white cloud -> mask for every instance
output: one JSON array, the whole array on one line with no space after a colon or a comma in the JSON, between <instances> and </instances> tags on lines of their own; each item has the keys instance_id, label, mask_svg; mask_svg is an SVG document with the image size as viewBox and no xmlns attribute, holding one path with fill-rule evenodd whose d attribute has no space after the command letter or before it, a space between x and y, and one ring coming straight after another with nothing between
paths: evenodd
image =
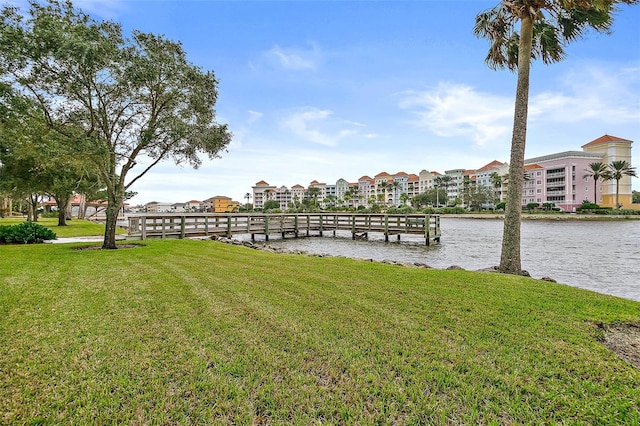
<instances>
[{"instance_id":1,"label":"white cloud","mask_svg":"<svg viewBox=\"0 0 640 426\"><path fill-rule=\"evenodd\" d=\"M560 77L556 88L548 89L555 83L545 82L545 91L538 93L530 93L528 118L530 130L544 131L552 126L570 128L580 124L580 128L596 137L612 129L622 129L632 125L637 128L640 121L640 100L637 95L640 84L640 67L612 68L585 66L578 71L572 71ZM491 141L496 140L503 142L510 134L512 128L514 100L512 96L503 96L480 91L471 86L441 82L433 89L405 92L398 106L414 114L414 124L442 137L467 137L479 146L484 146Z\"/></svg>"},{"instance_id":2,"label":"white cloud","mask_svg":"<svg viewBox=\"0 0 640 426\"><path fill-rule=\"evenodd\" d=\"M314 43L310 49L305 50L299 49L284 49L277 45L265 52L265 55L270 61L276 61L283 69L295 71L316 70L318 64L320 59L320 54L318 49Z\"/></svg>"},{"instance_id":3,"label":"white cloud","mask_svg":"<svg viewBox=\"0 0 640 426\"><path fill-rule=\"evenodd\" d=\"M469 86L460 84L440 83L436 88L420 92L414 91L406 92L400 103L401 108L409 110L417 118L413 123L418 126L426 128L438 136L448 137L459 136L467 136L479 145L483 145L488 141L498 138L509 132L510 128L509 120L513 118L513 103L509 98L486 93L480 92Z\"/></svg>"},{"instance_id":4,"label":"white cloud","mask_svg":"<svg viewBox=\"0 0 640 426\"><path fill-rule=\"evenodd\" d=\"M290 115L282 121L283 127L293 133L298 137L306 141L326 146L336 146L338 142L350 136L354 136L359 133L353 127L362 127L361 124L332 118L333 112L329 110L325 110L309 107Z\"/></svg>"},{"instance_id":5,"label":"white cloud","mask_svg":"<svg viewBox=\"0 0 640 426\"><path fill-rule=\"evenodd\" d=\"M559 122L575 124L579 122L594 121L604 124L640 123L640 100L637 95L640 84L640 68L608 69L592 66L582 68L578 71L572 71L563 76L560 80L561 87L555 91L546 91L531 97L529 110L530 120Z\"/></svg>"}]
</instances>

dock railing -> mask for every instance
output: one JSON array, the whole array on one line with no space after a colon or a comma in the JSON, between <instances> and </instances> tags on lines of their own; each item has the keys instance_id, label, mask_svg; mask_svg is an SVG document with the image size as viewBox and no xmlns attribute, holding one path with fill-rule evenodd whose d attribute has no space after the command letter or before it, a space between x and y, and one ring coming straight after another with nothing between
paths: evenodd
<instances>
[{"instance_id":1,"label":"dock railing","mask_svg":"<svg viewBox=\"0 0 640 426\"><path fill-rule=\"evenodd\" d=\"M329 213L322 213L287 213L267 214L253 213L249 214L237 213L147 213L128 216L128 232L130 237L144 240L150 238L182 238L202 236L224 236L229 238L239 234L250 234L252 239L257 235L264 235L267 241L270 235L280 234L284 238L288 235L298 236L303 235L309 236L316 235L323 236L324 232L350 231L353 239L367 238L369 233L383 233L387 242L390 236L396 236L399 241L401 235L423 235L427 245L440 241L440 215L402 214Z\"/></svg>"}]
</instances>

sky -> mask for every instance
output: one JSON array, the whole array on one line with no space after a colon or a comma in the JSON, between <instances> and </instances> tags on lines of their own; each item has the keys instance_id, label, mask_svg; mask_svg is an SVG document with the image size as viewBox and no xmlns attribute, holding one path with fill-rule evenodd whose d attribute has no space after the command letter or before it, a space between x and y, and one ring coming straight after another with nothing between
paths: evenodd
<instances>
[{"instance_id":1,"label":"sky","mask_svg":"<svg viewBox=\"0 0 640 426\"><path fill-rule=\"evenodd\" d=\"M190 61L205 70L214 72L218 80L217 122L228 124L234 139L215 161L203 157L203 165L196 170L167 161L157 165L130 189L138 193L129 203L200 201L220 194L244 203L244 196L261 179L275 186L308 185L313 180L333 185L340 177L354 183L363 175L404 172L417 174L422 170L477 169L494 160L509 162L516 75L508 70L491 70L485 63L489 42L473 35L474 16L498 4L497 0L402 1L368 0L271 1L219 0L76 0L74 4L97 19L118 21L129 35L133 29L158 34L182 43ZM624 6L616 16L612 34L589 33L566 48L567 59L553 65L532 64L526 158L570 150L581 150L581 146L605 134L633 140L632 163L640 172L640 6ZM633 188L640 191L640 179L633 179ZM22 7L27 2L11 1Z\"/></svg>"}]
</instances>

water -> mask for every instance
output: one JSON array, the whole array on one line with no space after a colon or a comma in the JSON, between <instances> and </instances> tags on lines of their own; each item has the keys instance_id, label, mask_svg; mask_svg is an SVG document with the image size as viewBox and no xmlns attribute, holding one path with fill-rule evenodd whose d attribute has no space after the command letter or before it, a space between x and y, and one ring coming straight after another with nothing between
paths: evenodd
<instances>
[{"instance_id":1,"label":"water","mask_svg":"<svg viewBox=\"0 0 640 426\"><path fill-rule=\"evenodd\" d=\"M612 295L640 301L640 279L638 273L640 258L638 251L640 240L640 220L606 221L561 220L557 221L539 220L524 220L521 227L522 267L535 278L550 277L561 283ZM339 255L356 258L424 263L435 268L446 268L452 265L457 265L469 270L483 269L499 264L503 226L502 220L486 219L441 218L442 233L441 244L427 247L423 238L403 235L399 245L392 236L390 243L384 243L384 236L380 234L370 234L369 241L353 241L349 232L338 233L335 239L331 233L325 233L325 237L275 239L271 237L269 244L286 248L324 254Z\"/></svg>"}]
</instances>

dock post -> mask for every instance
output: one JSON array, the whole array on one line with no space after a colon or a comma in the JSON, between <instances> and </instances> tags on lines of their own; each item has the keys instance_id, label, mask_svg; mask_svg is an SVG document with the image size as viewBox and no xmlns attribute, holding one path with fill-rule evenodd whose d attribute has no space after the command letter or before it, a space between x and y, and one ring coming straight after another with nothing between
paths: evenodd
<instances>
[{"instance_id":1,"label":"dock post","mask_svg":"<svg viewBox=\"0 0 640 426\"><path fill-rule=\"evenodd\" d=\"M385 214L384 218L385 218L384 222L384 226L385 242L387 242L389 241L388 224L388 215Z\"/></svg>"},{"instance_id":2,"label":"dock post","mask_svg":"<svg viewBox=\"0 0 640 426\"><path fill-rule=\"evenodd\" d=\"M185 237L185 232L186 216L182 215L184 216L181 216L180 235L180 239L184 239Z\"/></svg>"},{"instance_id":3,"label":"dock post","mask_svg":"<svg viewBox=\"0 0 640 426\"><path fill-rule=\"evenodd\" d=\"M295 238L298 238L299 230L299 222L297 213L294 217L294 232Z\"/></svg>"},{"instance_id":4,"label":"dock post","mask_svg":"<svg viewBox=\"0 0 640 426\"><path fill-rule=\"evenodd\" d=\"M146 218L144 215L141 219L142 227L141 225L142 240L146 240L147 235L146 234Z\"/></svg>"},{"instance_id":5,"label":"dock post","mask_svg":"<svg viewBox=\"0 0 640 426\"><path fill-rule=\"evenodd\" d=\"M323 235L323 216L321 213L319 216L319 234L321 238Z\"/></svg>"},{"instance_id":6,"label":"dock post","mask_svg":"<svg viewBox=\"0 0 640 426\"><path fill-rule=\"evenodd\" d=\"M430 246L430 222L431 216L429 215L425 215L424 224L425 230L426 246Z\"/></svg>"},{"instance_id":7,"label":"dock post","mask_svg":"<svg viewBox=\"0 0 640 426\"><path fill-rule=\"evenodd\" d=\"M232 215L228 214L230 215L227 215L227 238L231 238L232 236Z\"/></svg>"},{"instance_id":8,"label":"dock post","mask_svg":"<svg viewBox=\"0 0 640 426\"><path fill-rule=\"evenodd\" d=\"M269 216L265 215L264 218L264 229L265 237L266 241L269 241Z\"/></svg>"}]
</instances>

